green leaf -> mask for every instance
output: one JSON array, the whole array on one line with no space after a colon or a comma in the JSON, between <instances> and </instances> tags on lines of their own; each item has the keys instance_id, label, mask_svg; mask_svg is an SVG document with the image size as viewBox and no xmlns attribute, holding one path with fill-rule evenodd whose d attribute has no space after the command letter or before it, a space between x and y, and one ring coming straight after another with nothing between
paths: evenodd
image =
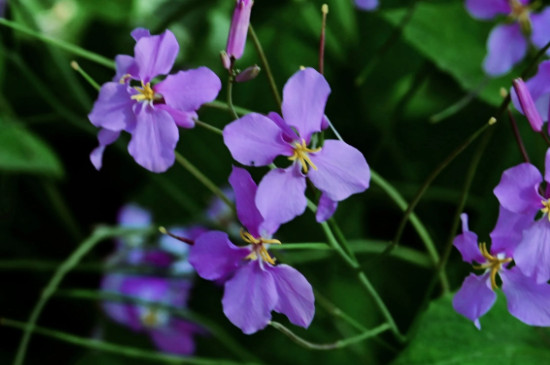
<instances>
[{"instance_id":1,"label":"green leaf","mask_svg":"<svg viewBox=\"0 0 550 365\"><path fill-rule=\"evenodd\" d=\"M442 2L438 3L418 2L413 16L402 32L404 40L433 62L442 70L452 75L461 86L468 92L482 88L479 97L491 105L498 105L502 100L499 91L501 87L510 87L513 76L511 73L499 78L490 79L483 72L482 63L486 53L486 42L490 30L494 23L475 20L467 13L462 2ZM398 25L405 14L407 10L399 9L387 11L383 17L393 25Z\"/></svg>"},{"instance_id":2,"label":"green leaf","mask_svg":"<svg viewBox=\"0 0 550 365\"><path fill-rule=\"evenodd\" d=\"M15 123L8 123L0 121L0 170L12 172L21 172L26 173L41 174L59 178L63 176L63 169L61 163L50 147L38 137L22 126Z\"/></svg>"},{"instance_id":3,"label":"green leaf","mask_svg":"<svg viewBox=\"0 0 550 365\"><path fill-rule=\"evenodd\" d=\"M472 322L455 312L452 306L452 296L447 296L433 302L419 322L418 331L409 346L396 360L392 365L405 365L420 364L425 365L462 364L492 364L507 365L520 364L525 365L546 364L550 356L548 346L549 330L531 327L521 322L509 314L507 310L505 297L500 292L496 304L486 315L481 318L482 330L477 330Z\"/></svg>"}]
</instances>

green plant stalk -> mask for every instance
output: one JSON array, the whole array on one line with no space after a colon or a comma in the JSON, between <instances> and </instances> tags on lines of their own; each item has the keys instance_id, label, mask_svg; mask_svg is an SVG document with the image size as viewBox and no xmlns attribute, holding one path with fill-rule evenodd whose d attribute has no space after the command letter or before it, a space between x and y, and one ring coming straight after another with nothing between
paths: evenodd
<instances>
[{"instance_id":1,"label":"green plant stalk","mask_svg":"<svg viewBox=\"0 0 550 365\"><path fill-rule=\"evenodd\" d=\"M42 292L40 297L36 303L26 324L21 342L20 343L13 365L22 365L23 363L30 338L36 323L44 307L53 294L57 289L64 277L79 263L81 259L101 241L108 238L122 235L128 232L143 232L144 230L102 227L98 227L91 235L80 244L77 248L57 269Z\"/></svg>"},{"instance_id":2,"label":"green plant stalk","mask_svg":"<svg viewBox=\"0 0 550 365\"><path fill-rule=\"evenodd\" d=\"M221 136L223 136L223 131L220 129L209 124L204 122L197 119L194 119L195 124L203 128Z\"/></svg>"},{"instance_id":3,"label":"green plant stalk","mask_svg":"<svg viewBox=\"0 0 550 365\"><path fill-rule=\"evenodd\" d=\"M326 344L318 344L310 342L298 336L289 329L280 323L272 321L268 324L276 329L290 338L295 343L309 350L320 350L322 351L340 349L376 336L392 328L388 323L384 323L370 330L368 330L358 335Z\"/></svg>"},{"instance_id":4,"label":"green plant stalk","mask_svg":"<svg viewBox=\"0 0 550 365\"><path fill-rule=\"evenodd\" d=\"M176 159L180 165L188 171L198 180L213 193L225 202L231 209L235 210L235 206L221 190L209 179L193 165L182 155L176 151L175 153Z\"/></svg>"},{"instance_id":5,"label":"green plant stalk","mask_svg":"<svg viewBox=\"0 0 550 365\"><path fill-rule=\"evenodd\" d=\"M260 42L252 26L253 25L249 25L249 33L251 37L259 57L263 68L264 69L269 82L270 87L274 98L276 102L279 109L281 109L281 97L270 67L262 47Z\"/></svg>"},{"instance_id":6,"label":"green plant stalk","mask_svg":"<svg viewBox=\"0 0 550 365\"><path fill-rule=\"evenodd\" d=\"M229 107L226 102L223 102L215 100L214 101L207 103L203 104L203 106L226 111L232 111ZM245 108L233 105L233 107L237 114L242 115L248 114L254 112L250 110Z\"/></svg>"},{"instance_id":7,"label":"green plant stalk","mask_svg":"<svg viewBox=\"0 0 550 365\"><path fill-rule=\"evenodd\" d=\"M100 90L100 85L85 71L84 71L76 61L71 61L70 66L76 71L95 89L98 91Z\"/></svg>"},{"instance_id":8,"label":"green plant stalk","mask_svg":"<svg viewBox=\"0 0 550 365\"><path fill-rule=\"evenodd\" d=\"M233 76L229 74L227 84L227 105L232 115L235 119L238 119L239 117L233 105L232 91L234 80Z\"/></svg>"},{"instance_id":9,"label":"green plant stalk","mask_svg":"<svg viewBox=\"0 0 550 365\"><path fill-rule=\"evenodd\" d=\"M131 358L154 361L159 363L172 364L216 365L233 365L242 364L242 362L237 362L221 359L213 359L172 355L153 351L148 351L137 348L115 344L98 340L80 337L65 332L34 326L32 332L85 348L103 351ZM6 318L2 318L0 321L1 326L27 331L27 324ZM254 364L250 362L246 364Z\"/></svg>"},{"instance_id":10,"label":"green plant stalk","mask_svg":"<svg viewBox=\"0 0 550 365\"><path fill-rule=\"evenodd\" d=\"M17 23L0 17L0 24L27 35L54 46L70 53L89 60L109 68L115 69L115 62L97 54L86 50L73 44L44 35L29 29Z\"/></svg>"}]
</instances>

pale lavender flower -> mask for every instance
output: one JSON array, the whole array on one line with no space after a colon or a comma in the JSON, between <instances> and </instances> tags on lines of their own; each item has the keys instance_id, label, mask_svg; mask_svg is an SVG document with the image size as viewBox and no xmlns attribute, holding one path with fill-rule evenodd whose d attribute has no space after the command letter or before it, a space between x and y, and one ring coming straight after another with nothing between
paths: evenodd
<instances>
[{"instance_id":1,"label":"pale lavender flower","mask_svg":"<svg viewBox=\"0 0 550 365\"><path fill-rule=\"evenodd\" d=\"M511 212L501 207L497 225L491 234L492 244L489 251L485 243L478 243L477 235L469 230L466 214L462 214L463 233L455 238L453 243L461 253L464 261L471 264L475 261L480 265L474 265L474 269L483 270L481 275L470 274L465 280L453 299L453 306L456 311L472 321L477 328L481 328L479 320L492 306L496 300L497 274L502 282L502 289L505 295L509 312L524 323L535 326L550 326L550 286L546 283L537 283L535 279L527 276L517 267L507 268L515 257L515 252L523 229L529 224L529 220L523 215Z\"/></svg>"},{"instance_id":2,"label":"pale lavender flower","mask_svg":"<svg viewBox=\"0 0 550 365\"><path fill-rule=\"evenodd\" d=\"M497 76L507 73L513 66L524 58L527 52L529 41L538 48L542 48L550 39L550 8L545 8L541 13L532 13L533 7L536 3L530 4L530 0L466 0L466 8L473 17L480 19L490 19L500 15L506 15L512 22L496 26L490 33L487 43L488 53L483 63L484 71L491 76Z\"/></svg>"},{"instance_id":3,"label":"pale lavender flower","mask_svg":"<svg viewBox=\"0 0 550 365\"><path fill-rule=\"evenodd\" d=\"M544 283L550 279L550 217L549 213L550 207L550 149L548 149L545 158L545 173L544 178L536 167L529 163L523 163L504 171L500 181L494 192L502 207L514 213L524 215L530 222L529 226L523 230L519 244L515 251L514 258L516 264L525 275L534 277L538 283ZM539 220L534 220L540 212L542 216ZM541 186L545 182L546 187Z\"/></svg>"},{"instance_id":4,"label":"pale lavender flower","mask_svg":"<svg viewBox=\"0 0 550 365\"><path fill-rule=\"evenodd\" d=\"M539 115L543 121L548 121L550 118L550 60L540 62L536 75L524 83L527 89L527 90L531 96ZM530 118L524 111L517 94L514 89L511 94L513 103L517 110L527 115L528 119L534 130L540 132L541 128L537 130L536 128L540 122L536 118L534 119ZM531 113L534 114L534 110L531 109Z\"/></svg>"},{"instance_id":5,"label":"pale lavender flower","mask_svg":"<svg viewBox=\"0 0 550 365\"><path fill-rule=\"evenodd\" d=\"M249 173L241 168L234 167L229 180L235 192L237 216L248 232L242 230L241 237L248 245L244 247L234 246L225 232L211 231L198 237L191 249L189 260L199 275L205 279L224 283L223 310L228 319L246 334L250 334L262 329L271 321L271 311L275 311L286 315L291 322L299 326L308 327L314 315L314 297L312 288L305 277L295 269L285 264L277 264L267 251L268 244L281 243L271 238L275 231L270 228L275 226L269 223L256 207L254 198L257 192L257 188ZM275 205L271 209L278 209Z\"/></svg>"},{"instance_id":6,"label":"pale lavender flower","mask_svg":"<svg viewBox=\"0 0 550 365\"><path fill-rule=\"evenodd\" d=\"M236 0L236 4L233 15L229 32L226 49L226 56L230 58L230 62L225 62L225 67L229 68L234 60L240 59L243 55L250 21L251 10L254 2L253 0Z\"/></svg>"},{"instance_id":7,"label":"pale lavender flower","mask_svg":"<svg viewBox=\"0 0 550 365\"><path fill-rule=\"evenodd\" d=\"M355 3L356 7L362 10L369 11L375 10L378 6L379 5L379 1L377 0L355 0Z\"/></svg>"},{"instance_id":8,"label":"pale lavender flower","mask_svg":"<svg viewBox=\"0 0 550 365\"><path fill-rule=\"evenodd\" d=\"M168 76L162 81L152 86L151 81L159 76L165 75L171 70L179 50L179 46L175 37L168 29L161 35L151 36L148 30L139 28L133 31L132 35L136 41L134 52L135 56L120 55L116 57L116 75L113 81L106 83L101 87L97 101L88 117L95 126L102 128L98 134L99 146L91 153L90 158L97 170L101 168L104 149L118 138L121 131L125 131L133 135L127 149L137 163L149 170L157 173L165 171L174 163L175 157L174 151L179 138L178 127L192 128L197 117L196 111L202 104L215 99L221 87L220 79L209 69L205 67L179 72Z\"/></svg>"},{"instance_id":9,"label":"pale lavender flower","mask_svg":"<svg viewBox=\"0 0 550 365\"><path fill-rule=\"evenodd\" d=\"M286 222L303 213L307 203L305 195L306 177L322 192L321 205L321 213L317 215L318 222L328 218L336 207L336 203L345 199L353 194L361 192L368 188L370 180L370 170L364 157L358 150L342 141L336 140L325 140L323 146L311 146L312 136L328 124L324 114L325 104L331 89L324 77L312 68L306 68L294 74L287 82L283 90L282 117L276 113L270 113L266 116L255 113L249 114L227 125L223 131L224 141L234 159L247 166L263 166L271 164L278 155L286 156L292 163L287 169L278 168L271 170L260 182L255 200L255 204L266 221L274 225L271 229L276 230L279 225ZM275 205L279 209L270 209Z\"/></svg>"}]
</instances>

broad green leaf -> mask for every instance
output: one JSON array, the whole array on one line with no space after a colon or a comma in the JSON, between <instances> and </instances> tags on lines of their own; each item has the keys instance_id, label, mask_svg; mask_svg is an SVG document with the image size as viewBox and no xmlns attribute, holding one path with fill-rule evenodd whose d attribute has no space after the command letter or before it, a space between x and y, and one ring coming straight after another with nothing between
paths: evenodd
<instances>
[{"instance_id":1,"label":"broad green leaf","mask_svg":"<svg viewBox=\"0 0 550 365\"><path fill-rule=\"evenodd\" d=\"M482 67L482 62L486 53L486 41L493 22L475 20L467 13L462 2L445 2L437 3L419 2L409 23L405 26L402 37L413 47L433 62L442 70L452 75L461 86L468 92L482 88L479 97L491 105L498 105L502 99L499 93L501 87L509 88L514 72L499 78L491 79L484 74ZM398 25L407 11L403 9L387 11L383 17L393 25Z\"/></svg>"},{"instance_id":2,"label":"broad green leaf","mask_svg":"<svg viewBox=\"0 0 550 365\"><path fill-rule=\"evenodd\" d=\"M514 364L530 365L547 364L550 357L550 350L547 342L550 335L548 330L528 326L510 315L507 310L505 296L499 295L496 304L486 315L481 318L481 330L477 330L471 321L456 313L452 307L452 296L446 296L432 303L427 311L420 320L418 331L409 345L394 362L393 365L408 365L417 364L428 365L459 364L464 365L483 364L516 365Z\"/></svg>"},{"instance_id":3,"label":"broad green leaf","mask_svg":"<svg viewBox=\"0 0 550 365\"><path fill-rule=\"evenodd\" d=\"M38 137L25 128L14 123L8 123L0 121L0 170L4 171L40 174L56 177L61 177L63 174L63 169L59 160L50 147Z\"/></svg>"}]
</instances>

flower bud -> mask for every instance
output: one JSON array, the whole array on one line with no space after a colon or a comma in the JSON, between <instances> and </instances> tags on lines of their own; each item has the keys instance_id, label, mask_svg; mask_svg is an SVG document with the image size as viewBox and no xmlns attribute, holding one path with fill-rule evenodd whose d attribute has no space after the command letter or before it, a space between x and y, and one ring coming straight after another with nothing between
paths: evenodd
<instances>
[{"instance_id":1,"label":"flower bud","mask_svg":"<svg viewBox=\"0 0 550 365\"><path fill-rule=\"evenodd\" d=\"M257 77L257 76L261 70L260 66L254 65L247 68L241 72L236 75L235 80L237 82L244 82L249 81Z\"/></svg>"},{"instance_id":2,"label":"flower bud","mask_svg":"<svg viewBox=\"0 0 550 365\"><path fill-rule=\"evenodd\" d=\"M523 112L531 125L532 129L537 132L541 132L543 123L542 117L540 115L537 109L530 93L525 83L521 78L513 79L513 86L516 93Z\"/></svg>"},{"instance_id":3,"label":"flower bud","mask_svg":"<svg viewBox=\"0 0 550 365\"><path fill-rule=\"evenodd\" d=\"M241 58L244 50L250 19L251 9L253 4L253 0L237 0L230 28L226 49L226 53L233 59L237 59Z\"/></svg>"},{"instance_id":4,"label":"flower bud","mask_svg":"<svg viewBox=\"0 0 550 365\"><path fill-rule=\"evenodd\" d=\"M223 67L228 70L231 68L231 60L229 56L226 52L226 51L221 50L223 51L220 51L220 56L222 63Z\"/></svg>"}]
</instances>

